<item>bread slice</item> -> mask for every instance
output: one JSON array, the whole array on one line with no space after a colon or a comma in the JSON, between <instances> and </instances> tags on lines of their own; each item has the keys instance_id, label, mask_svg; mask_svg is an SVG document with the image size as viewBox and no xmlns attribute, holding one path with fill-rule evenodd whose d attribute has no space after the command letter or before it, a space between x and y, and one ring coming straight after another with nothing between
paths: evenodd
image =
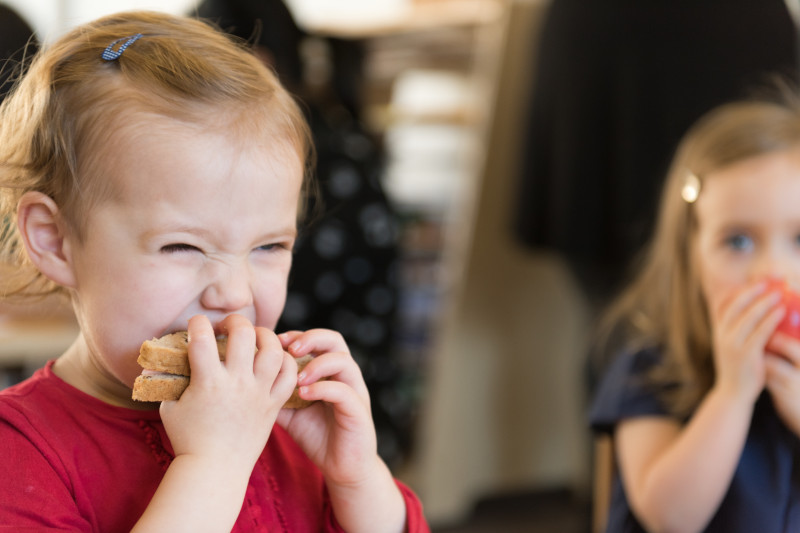
<instances>
[{"instance_id":1,"label":"bread slice","mask_svg":"<svg viewBox=\"0 0 800 533\"><path fill-rule=\"evenodd\" d=\"M145 341L140 348L140 352L137 362L145 369L177 375L190 376L191 372L188 360L188 332L182 331ZM227 337L221 337L216 340L221 361L225 359Z\"/></svg>"},{"instance_id":2,"label":"bread slice","mask_svg":"<svg viewBox=\"0 0 800 533\"><path fill-rule=\"evenodd\" d=\"M182 331L146 341L141 346L138 362L145 370L136 378L132 393L132 400L151 402L178 400L189 384L190 369L188 359L188 332ZM313 403L300 398L296 387L289 400L284 404L284 408L297 409L306 407ZM224 360L227 342L227 338L216 339L221 360ZM299 372L314 358L310 355L296 359Z\"/></svg>"},{"instance_id":3,"label":"bread slice","mask_svg":"<svg viewBox=\"0 0 800 533\"><path fill-rule=\"evenodd\" d=\"M178 400L188 386L190 377L164 373L139 375L135 381L132 397L135 400L145 402L156 402ZM313 402L300 398L296 387L292 394L283 407L289 409L301 409L310 406Z\"/></svg>"},{"instance_id":4,"label":"bread slice","mask_svg":"<svg viewBox=\"0 0 800 533\"><path fill-rule=\"evenodd\" d=\"M182 394L189 385L189 377L165 373L159 373L155 374L142 374L136 378L133 389L132 399L145 402L158 402L179 399Z\"/></svg>"}]
</instances>

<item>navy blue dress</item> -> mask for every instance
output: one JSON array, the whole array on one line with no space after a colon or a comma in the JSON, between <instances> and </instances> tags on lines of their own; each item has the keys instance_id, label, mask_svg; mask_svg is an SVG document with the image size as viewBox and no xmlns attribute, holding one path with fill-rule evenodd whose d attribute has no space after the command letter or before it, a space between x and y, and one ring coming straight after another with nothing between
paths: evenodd
<instances>
[{"instance_id":1,"label":"navy blue dress","mask_svg":"<svg viewBox=\"0 0 800 533\"><path fill-rule=\"evenodd\" d=\"M746 443L728 492L707 528L705 533L777 533L800 532L800 441L778 418L769 395L765 391L757 401ZM660 351L652 349L618 357L609 368L600 383L590 413L590 421L593 431L612 434L617 423L623 420L640 416L669 416L659 396L663 389L647 384L646 373L660 361ZM618 474L614 482L607 533L629 533L646 531L632 514Z\"/></svg>"}]
</instances>

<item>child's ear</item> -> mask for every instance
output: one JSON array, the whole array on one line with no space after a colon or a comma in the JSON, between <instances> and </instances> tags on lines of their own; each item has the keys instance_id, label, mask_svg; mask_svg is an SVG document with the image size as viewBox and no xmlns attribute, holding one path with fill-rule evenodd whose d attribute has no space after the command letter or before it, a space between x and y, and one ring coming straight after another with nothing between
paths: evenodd
<instances>
[{"instance_id":1,"label":"child's ear","mask_svg":"<svg viewBox=\"0 0 800 533\"><path fill-rule=\"evenodd\" d=\"M66 231L65 223L60 216L58 205L48 196L39 192L32 191L24 194L18 204L18 217L17 224L29 257L36 266L46 277L59 285L70 288L76 286L69 251L70 241Z\"/></svg>"}]
</instances>

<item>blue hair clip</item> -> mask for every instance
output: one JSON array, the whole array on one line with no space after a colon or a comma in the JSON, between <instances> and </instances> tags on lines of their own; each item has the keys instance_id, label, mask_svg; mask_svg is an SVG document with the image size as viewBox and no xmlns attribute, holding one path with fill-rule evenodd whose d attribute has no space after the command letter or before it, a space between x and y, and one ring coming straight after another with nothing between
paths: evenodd
<instances>
[{"instance_id":1,"label":"blue hair clip","mask_svg":"<svg viewBox=\"0 0 800 533\"><path fill-rule=\"evenodd\" d=\"M117 60L127 47L128 47L144 35L139 33L129 37L125 37L112 41L106 49L101 54L102 59L109 61ZM113 50L114 45L123 40L126 41L118 47L117 51Z\"/></svg>"}]
</instances>

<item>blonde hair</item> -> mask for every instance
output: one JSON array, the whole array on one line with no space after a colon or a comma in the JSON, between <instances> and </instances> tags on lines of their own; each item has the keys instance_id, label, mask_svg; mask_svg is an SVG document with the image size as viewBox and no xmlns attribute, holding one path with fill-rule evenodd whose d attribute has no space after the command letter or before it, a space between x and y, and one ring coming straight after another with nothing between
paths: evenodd
<instances>
[{"instance_id":1,"label":"blonde hair","mask_svg":"<svg viewBox=\"0 0 800 533\"><path fill-rule=\"evenodd\" d=\"M0 107L0 261L4 266L0 294L8 297L38 295L60 291L29 262L14 222L16 206L22 194L38 190L54 199L67 225L79 239L85 230L82 213L115 192L109 182L92 170L99 152L116 149L113 132L137 117L136 113L148 113L207 127L226 128L230 133L278 145L303 161L306 169L301 197L306 199L312 187L313 142L304 115L290 94L279 83L276 76L241 42L203 21L155 12L140 11L114 14L76 28L42 51L33 60L28 71ZM101 59L101 53L115 41L114 51L135 34L143 34L114 60Z\"/></svg>"},{"instance_id":2,"label":"blonde hair","mask_svg":"<svg viewBox=\"0 0 800 533\"><path fill-rule=\"evenodd\" d=\"M669 386L666 401L675 416L688 416L713 384L714 375L710 318L701 290L695 265L697 223L694 204L681 196L687 180L697 178L701 196L703 175L755 156L800 146L800 98L783 85L779 95L723 105L709 112L689 130L678 147L664 186L654 235L645 251L637 274L609 308L600 323L601 343L605 343L605 353L657 347L665 354L663 363L648 376L654 382ZM625 345L614 344L620 337Z\"/></svg>"}]
</instances>

